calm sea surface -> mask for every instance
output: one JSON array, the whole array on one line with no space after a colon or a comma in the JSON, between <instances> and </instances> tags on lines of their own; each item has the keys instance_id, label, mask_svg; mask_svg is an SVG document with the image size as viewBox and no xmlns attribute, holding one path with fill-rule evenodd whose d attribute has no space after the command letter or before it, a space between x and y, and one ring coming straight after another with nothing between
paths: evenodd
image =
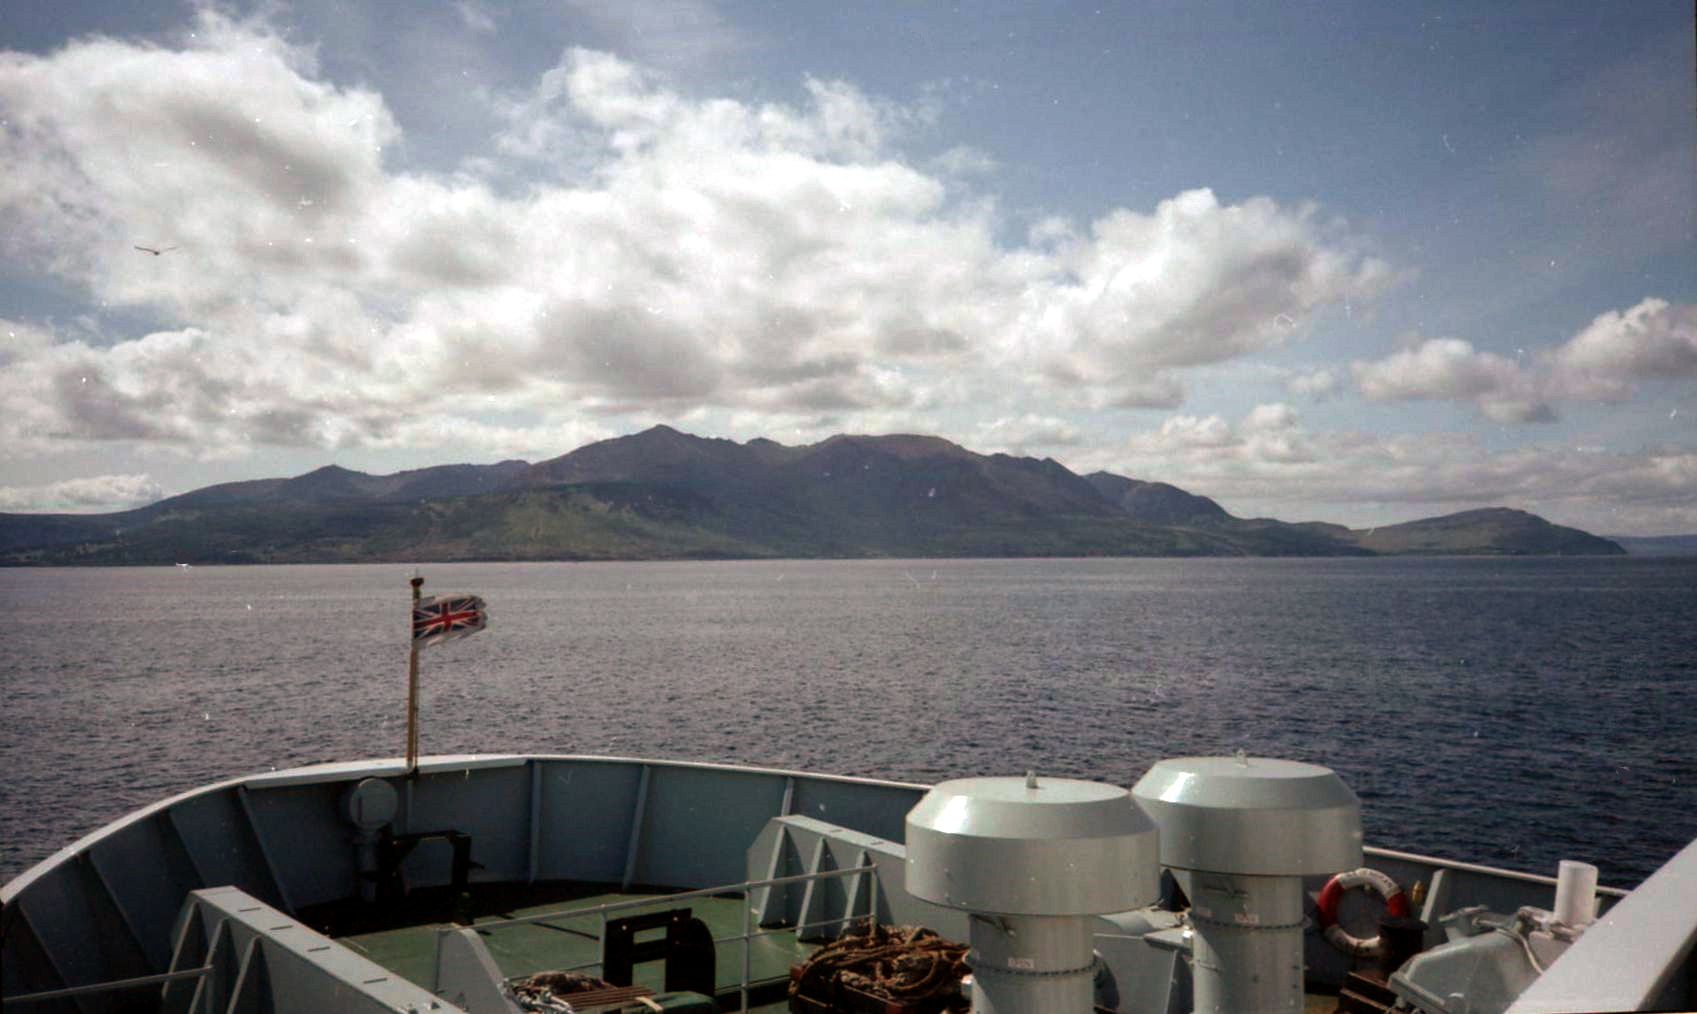
<instances>
[{"instance_id":1,"label":"calm sea surface","mask_svg":"<svg viewBox=\"0 0 1697 1014\"><path fill-rule=\"evenodd\" d=\"M1563 856L1597 862L1607 883L1630 886L1697 835L1697 560L1553 559L1506 560L1084 560L428 565L426 593L480 592L492 607L489 631L424 652L424 752L580 752L710 760L922 781L1026 770L1129 784L1159 757L1241 751L1328 763L1361 795L1369 843L1551 874ZM142 804L213 779L315 761L399 755L403 746L409 567L369 566L0 570L0 878L9 878L73 839Z\"/></svg>"}]
</instances>

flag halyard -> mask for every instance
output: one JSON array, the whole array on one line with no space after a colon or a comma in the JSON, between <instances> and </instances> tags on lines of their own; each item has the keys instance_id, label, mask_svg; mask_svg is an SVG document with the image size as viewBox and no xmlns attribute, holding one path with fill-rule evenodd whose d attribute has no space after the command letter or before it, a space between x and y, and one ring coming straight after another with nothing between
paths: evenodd
<instances>
[{"instance_id":1,"label":"flag halyard","mask_svg":"<svg viewBox=\"0 0 1697 1014\"><path fill-rule=\"evenodd\" d=\"M426 647L456 638L468 636L484 629L487 624L487 613L483 599L475 595L453 594L432 597L420 600L414 604L412 614L412 642L415 647Z\"/></svg>"}]
</instances>

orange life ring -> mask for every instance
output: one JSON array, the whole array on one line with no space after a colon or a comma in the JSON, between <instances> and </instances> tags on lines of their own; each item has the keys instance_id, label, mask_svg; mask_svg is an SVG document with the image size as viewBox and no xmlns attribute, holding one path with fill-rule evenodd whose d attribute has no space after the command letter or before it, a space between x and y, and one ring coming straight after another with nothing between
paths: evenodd
<instances>
[{"instance_id":1,"label":"orange life ring","mask_svg":"<svg viewBox=\"0 0 1697 1014\"><path fill-rule=\"evenodd\" d=\"M1364 867L1332 876L1323 887L1317 899L1317 923L1327 941L1338 950L1356 957L1375 957L1382 949L1380 937L1360 938L1348 933L1337 921L1340 902L1345 890L1359 887L1371 890L1383 899L1387 914L1396 917L1408 917L1410 910L1406 895L1390 876L1374 869Z\"/></svg>"}]
</instances>

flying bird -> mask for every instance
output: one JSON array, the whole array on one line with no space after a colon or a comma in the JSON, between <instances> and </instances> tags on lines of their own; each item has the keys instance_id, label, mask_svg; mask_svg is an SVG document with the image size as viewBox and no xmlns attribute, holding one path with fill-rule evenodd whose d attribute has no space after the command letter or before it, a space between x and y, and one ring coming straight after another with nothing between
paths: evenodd
<instances>
[{"instance_id":1,"label":"flying bird","mask_svg":"<svg viewBox=\"0 0 1697 1014\"><path fill-rule=\"evenodd\" d=\"M136 245L133 247L140 251L149 253L155 256L159 256L163 253L178 249L177 245L163 248L154 248L146 246Z\"/></svg>"}]
</instances>

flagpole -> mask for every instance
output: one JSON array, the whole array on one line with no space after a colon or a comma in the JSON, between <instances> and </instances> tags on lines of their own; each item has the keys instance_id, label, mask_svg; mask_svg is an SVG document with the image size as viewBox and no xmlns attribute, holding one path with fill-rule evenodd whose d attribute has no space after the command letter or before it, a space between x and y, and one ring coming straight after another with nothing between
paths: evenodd
<instances>
[{"instance_id":1,"label":"flagpole","mask_svg":"<svg viewBox=\"0 0 1697 1014\"><path fill-rule=\"evenodd\" d=\"M406 721L406 773L410 777L416 774L418 751L418 728L419 671L418 642L412 630L409 612L409 638L411 642L408 671L408 695ZM421 589L425 579L416 574L410 579L412 608L416 609L421 599Z\"/></svg>"}]
</instances>

